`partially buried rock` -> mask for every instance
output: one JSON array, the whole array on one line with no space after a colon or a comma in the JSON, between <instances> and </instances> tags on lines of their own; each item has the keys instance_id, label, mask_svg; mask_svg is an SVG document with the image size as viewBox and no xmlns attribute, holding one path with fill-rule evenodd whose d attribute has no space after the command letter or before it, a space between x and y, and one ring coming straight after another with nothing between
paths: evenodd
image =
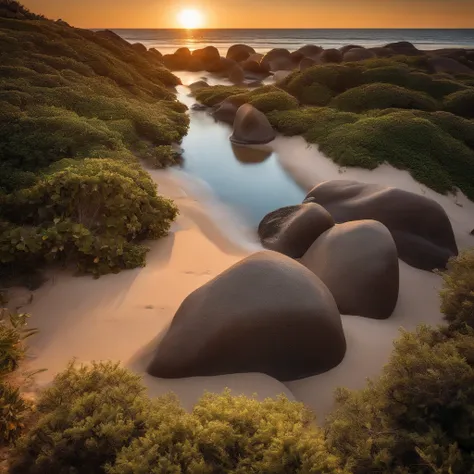
<instances>
[{"instance_id":1,"label":"partially buried rock","mask_svg":"<svg viewBox=\"0 0 474 474\"><path fill-rule=\"evenodd\" d=\"M312 189L304 202L315 202L321 205L330 213L337 223L341 223L357 220L371 219L379 221L387 227L391 233L397 246L399 257L408 264L421 269L430 271L437 268L444 268L449 258L457 255L458 251L452 227L448 217L442 206L435 201L424 196L391 187L346 180L335 180L325 182Z\"/></svg>"},{"instance_id":2,"label":"partially buried rock","mask_svg":"<svg viewBox=\"0 0 474 474\"><path fill-rule=\"evenodd\" d=\"M148 368L148 373L156 377L177 378L249 372L261 372L282 381L298 379L328 371L338 365L344 357L346 344L340 317L335 301L328 289L313 273L297 262L275 252L263 251L246 258L189 295L179 308L167 333L159 344L153 359Z\"/></svg>"},{"instance_id":3,"label":"partially buried rock","mask_svg":"<svg viewBox=\"0 0 474 474\"><path fill-rule=\"evenodd\" d=\"M137 52L142 53L146 53L147 51L147 47L140 43L134 43L133 45L132 43L132 48Z\"/></svg>"},{"instance_id":4,"label":"partially buried rock","mask_svg":"<svg viewBox=\"0 0 474 474\"><path fill-rule=\"evenodd\" d=\"M228 73L228 77L231 82L235 84L240 84L244 81L245 77L244 72L240 65L235 64L230 70Z\"/></svg>"},{"instance_id":5,"label":"partially buried rock","mask_svg":"<svg viewBox=\"0 0 474 474\"><path fill-rule=\"evenodd\" d=\"M300 261L318 276L332 293L338 306L340 313L348 315L356 315L374 319L385 319L391 316L396 306L399 292L399 270L397 248L389 231L382 223L371 220L361 220L337 225L324 233L315 241Z\"/></svg>"},{"instance_id":6,"label":"partially buried rock","mask_svg":"<svg viewBox=\"0 0 474 474\"><path fill-rule=\"evenodd\" d=\"M319 46L315 45L306 45L296 50L298 51L295 52L299 54L295 56L302 55L300 56L302 57L297 59L302 59L303 57L314 58L319 57L319 55L323 50L323 48Z\"/></svg>"},{"instance_id":7,"label":"partially buried rock","mask_svg":"<svg viewBox=\"0 0 474 474\"><path fill-rule=\"evenodd\" d=\"M293 258L299 258L303 256L319 236L332 227L335 223L332 217L322 206L312 203L285 207L272 212L265 216L260 223L258 229L258 234L263 246L267 248L281 253Z\"/></svg>"},{"instance_id":8,"label":"partially buried rock","mask_svg":"<svg viewBox=\"0 0 474 474\"><path fill-rule=\"evenodd\" d=\"M474 72L469 67L452 58L444 57L433 57L435 58L430 58L428 62L433 69L438 73L461 74L471 74Z\"/></svg>"},{"instance_id":9,"label":"partially buried rock","mask_svg":"<svg viewBox=\"0 0 474 474\"><path fill-rule=\"evenodd\" d=\"M192 57L199 59L204 66L206 68L215 63L220 62L220 55L218 49L213 46L207 46L207 47L195 50L191 53Z\"/></svg>"},{"instance_id":10,"label":"partially buried rock","mask_svg":"<svg viewBox=\"0 0 474 474\"><path fill-rule=\"evenodd\" d=\"M318 64L316 60L309 58L303 58L300 63L299 66L300 71L303 71L312 67Z\"/></svg>"},{"instance_id":11,"label":"partially buried rock","mask_svg":"<svg viewBox=\"0 0 474 474\"><path fill-rule=\"evenodd\" d=\"M201 80L193 83L188 86L191 91L194 92L203 88L209 87L209 85L206 81L202 80Z\"/></svg>"},{"instance_id":12,"label":"partially buried rock","mask_svg":"<svg viewBox=\"0 0 474 474\"><path fill-rule=\"evenodd\" d=\"M322 52L319 58L321 62L325 64L328 63L341 63L343 59L343 56L341 52L337 49L327 49Z\"/></svg>"},{"instance_id":13,"label":"partially buried rock","mask_svg":"<svg viewBox=\"0 0 474 474\"><path fill-rule=\"evenodd\" d=\"M243 104L238 110L234 122L234 130L230 139L233 143L240 144L263 144L268 143L276 137L276 134L266 116L261 112L249 104Z\"/></svg>"}]
</instances>

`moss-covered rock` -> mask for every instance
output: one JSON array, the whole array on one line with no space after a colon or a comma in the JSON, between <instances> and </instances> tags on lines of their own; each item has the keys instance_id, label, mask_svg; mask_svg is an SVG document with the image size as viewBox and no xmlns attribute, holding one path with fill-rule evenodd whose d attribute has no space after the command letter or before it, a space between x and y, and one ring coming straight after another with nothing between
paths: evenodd
<instances>
[{"instance_id":1,"label":"moss-covered rock","mask_svg":"<svg viewBox=\"0 0 474 474\"><path fill-rule=\"evenodd\" d=\"M437 109L438 105L436 101L424 93L413 91L396 85L381 83L375 83L373 84L368 84L353 88L341 94L332 100L330 105L344 111L358 113L373 109L396 108L416 109L432 111Z\"/></svg>"},{"instance_id":2,"label":"moss-covered rock","mask_svg":"<svg viewBox=\"0 0 474 474\"><path fill-rule=\"evenodd\" d=\"M451 94L445 98L444 105L444 109L447 111L460 116L468 118L474 118L474 87L461 91Z\"/></svg>"}]
</instances>

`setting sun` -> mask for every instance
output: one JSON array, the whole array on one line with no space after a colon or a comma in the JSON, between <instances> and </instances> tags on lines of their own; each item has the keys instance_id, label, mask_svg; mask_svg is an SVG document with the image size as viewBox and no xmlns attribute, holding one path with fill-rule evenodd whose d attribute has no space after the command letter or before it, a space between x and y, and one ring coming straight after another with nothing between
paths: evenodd
<instances>
[{"instance_id":1,"label":"setting sun","mask_svg":"<svg viewBox=\"0 0 474 474\"><path fill-rule=\"evenodd\" d=\"M178 21L180 25L184 28L189 29L195 29L201 27L203 22L203 18L201 12L195 9L184 9L179 12L178 17Z\"/></svg>"}]
</instances>

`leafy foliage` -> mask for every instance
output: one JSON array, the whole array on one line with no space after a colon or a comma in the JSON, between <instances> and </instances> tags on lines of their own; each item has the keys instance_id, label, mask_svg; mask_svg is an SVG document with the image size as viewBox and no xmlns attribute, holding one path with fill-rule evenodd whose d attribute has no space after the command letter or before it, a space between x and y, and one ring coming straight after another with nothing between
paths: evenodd
<instances>
[{"instance_id":1,"label":"leafy foliage","mask_svg":"<svg viewBox=\"0 0 474 474\"><path fill-rule=\"evenodd\" d=\"M326 436L332 451L350 464L353 474L417 474L450 473L455 474L472 473L474 457L473 431L474 427L474 333L465 334L455 333L450 338L441 331L422 326L413 333L404 333L396 343L392 356L381 377L369 383L367 388L359 391L339 390L337 397L337 407L327 420Z\"/></svg>"},{"instance_id":2,"label":"leafy foliage","mask_svg":"<svg viewBox=\"0 0 474 474\"><path fill-rule=\"evenodd\" d=\"M179 80L162 65L153 53L146 51L139 52L112 32L94 32L73 28L62 22L53 22L32 14L15 2L3 0L0 4L0 47L2 54L0 75L0 277L8 277L15 273L32 269L50 261L75 262L80 269L97 275L144 264L146 249L138 244L140 240L164 236L177 211L168 201L157 197L155 188L146 174L138 172L137 156L152 162L155 167L163 167L177 162L168 147L186 134L189 120L182 105L168 88L179 84ZM2 14L6 11L16 11L18 15Z\"/></svg>"},{"instance_id":3,"label":"leafy foliage","mask_svg":"<svg viewBox=\"0 0 474 474\"><path fill-rule=\"evenodd\" d=\"M57 376L52 386L43 393L38 404L39 419L29 433L20 441L11 472L16 473L70 472L85 473L133 474L138 473L229 473L258 472L263 474L323 472L329 474L345 474L336 457L328 452L321 431L312 425L312 416L301 404L292 402L283 397L262 402L242 396L234 397L227 391L221 395L207 394L200 400L191 413L184 411L175 397L170 395L153 400L148 399L138 377L111 363L95 363L89 367L77 367L70 365L67 370Z\"/></svg>"},{"instance_id":4,"label":"leafy foliage","mask_svg":"<svg viewBox=\"0 0 474 474\"><path fill-rule=\"evenodd\" d=\"M427 110L429 111L438 109L436 101L425 94L409 90L402 87L383 83L374 83L353 88L341 94L331 101L331 106L344 111L359 113L372 109L397 108Z\"/></svg>"},{"instance_id":5,"label":"leafy foliage","mask_svg":"<svg viewBox=\"0 0 474 474\"><path fill-rule=\"evenodd\" d=\"M474 250L470 249L449 262L447 271L442 274L444 282L443 288L441 291L441 309L444 314L447 321L455 328L462 330L465 324L474 329Z\"/></svg>"}]
</instances>

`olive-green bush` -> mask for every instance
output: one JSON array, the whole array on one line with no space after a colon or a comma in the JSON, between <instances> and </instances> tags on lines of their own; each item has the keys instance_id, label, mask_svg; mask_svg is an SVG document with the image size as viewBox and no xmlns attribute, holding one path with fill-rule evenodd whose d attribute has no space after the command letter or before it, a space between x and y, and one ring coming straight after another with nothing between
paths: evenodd
<instances>
[{"instance_id":1,"label":"olive-green bush","mask_svg":"<svg viewBox=\"0 0 474 474\"><path fill-rule=\"evenodd\" d=\"M157 168L177 163L177 157L168 150L187 133L189 122L185 106L179 103L170 88L181 82L161 64L151 52L138 52L120 37L110 32L103 33L73 28L62 22L53 22L30 13L17 2L0 0L0 49L2 53L0 68L0 280L7 285L12 275L21 271L29 273L49 260L75 264L82 270L99 274L144 264L146 249L138 243L142 239L164 236L177 210L167 201L157 197L155 188L146 174L134 172L139 168L138 159L143 158ZM94 196L87 211L84 206L86 192ZM95 159L82 163L69 160Z\"/></svg>"},{"instance_id":2,"label":"olive-green bush","mask_svg":"<svg viewBox=\"0 0 474 474\"><path fill-rule=\"evenodd\" d=\"M319 142L320 149L341 166L359 166L372 169L386 162L398 168L408 170L416 180L441 193L452 191L454 186L459 187L468 197L474 198L474 151L430 121L423 118L407 117L402 111L375 118L363 118L355 123L340 126Z\"/></svg>"},{"instance_id":3,"label":"olive-green bush","mask_svg":"<svg viewBox=\"0 0 474 474\"><path fill-rule=\"evenodd\" d=\"M442 274L444 283L441 293L441 310L445 316L446 320L456 329L461 329L466 325L474 329L474 250L472 249L462 253L456 258L451 260L448 264L447 271Z\"/></svg>"},{"instance_id":4,"label":"olive-green bush","mask_svg":"<svg viewBox=\"0 0 474 474\"><path fill-rule=\"evenodd\" d=\"M336 408L327 419L326 430L327 441L332 451L350 466L353 474L430 474L435 473L468 474L473 472L474 450L473 434L474 426L474 333L445 335L442 331L423 326L412 333L405 332L396 343L390 361L379 378L370 381L365 389L357 391L339 390L336 397Z\"/></svg>"},{"instance_id":5,"label":"olive-green bush","mask_svg":"<svg viewBox=\"0 0 474 474\"><path fill-rule=\"evenodd\" d=\"M330 106L348 112L362 113L368 110L375 109L395 108L414 109L433 111L438 108L438 104L434 99L423 93L411 90L395 85L384 83L372 83L353 88L337 96L331 101Z\"/></svg>"},{"instance_id":6,"label":"olive-green bush","mask_svg":"<svg viewBox=\"0 0 474 474\"><path fill-rule=\"evenodd\" d=\"M147 239L165 236L177 213L177 209L172 202L157 195L155 185L147 173L139 167L108 159L86 159L81 160L66 160L57 164L40 178L35 185L12 193L3 198L2 216L11 224L0 226L0 262L5 265L31 268L46 261L74 262L80 270L99 275L145 264L146 249L137 242Z\"/></svg>"},{"instance_id":7,"label":"olive-green bush","mask_svg":"<svg viewBox=\"0 0 474 474\"><path fill-rule=\"evenodd\" d=\"M286 398L268 399L262 402L243 396L234 397L227 391L222 394L206 394L195 406L191 413L184 411L176 398L170 395L151 400L144 393L144 389L138 377L111 363L96 363L88 367L69 366L41 396L38 402L38 419L28 434L21 439L14 454L11 470L12 474L28 472L37 474L55 472L127 474L173 473L180 474L214 474L254 472L264 474L308 473L347 474L336 457L328 452L321 431L313 426L313 416L300 403L290 402Z\"/></svg>"},{"instance_id":8,"label":"olive-green bush","mask_svg":"<svg viewBox=\"0 0 474 474\"><path fill-rule=\"evenodd\" d=\"M457 115L471 119L474 119L474 87L461 91L456 92L447 96L444 101L444 109L447 111Z\"/></svg>"}]
</instances>

